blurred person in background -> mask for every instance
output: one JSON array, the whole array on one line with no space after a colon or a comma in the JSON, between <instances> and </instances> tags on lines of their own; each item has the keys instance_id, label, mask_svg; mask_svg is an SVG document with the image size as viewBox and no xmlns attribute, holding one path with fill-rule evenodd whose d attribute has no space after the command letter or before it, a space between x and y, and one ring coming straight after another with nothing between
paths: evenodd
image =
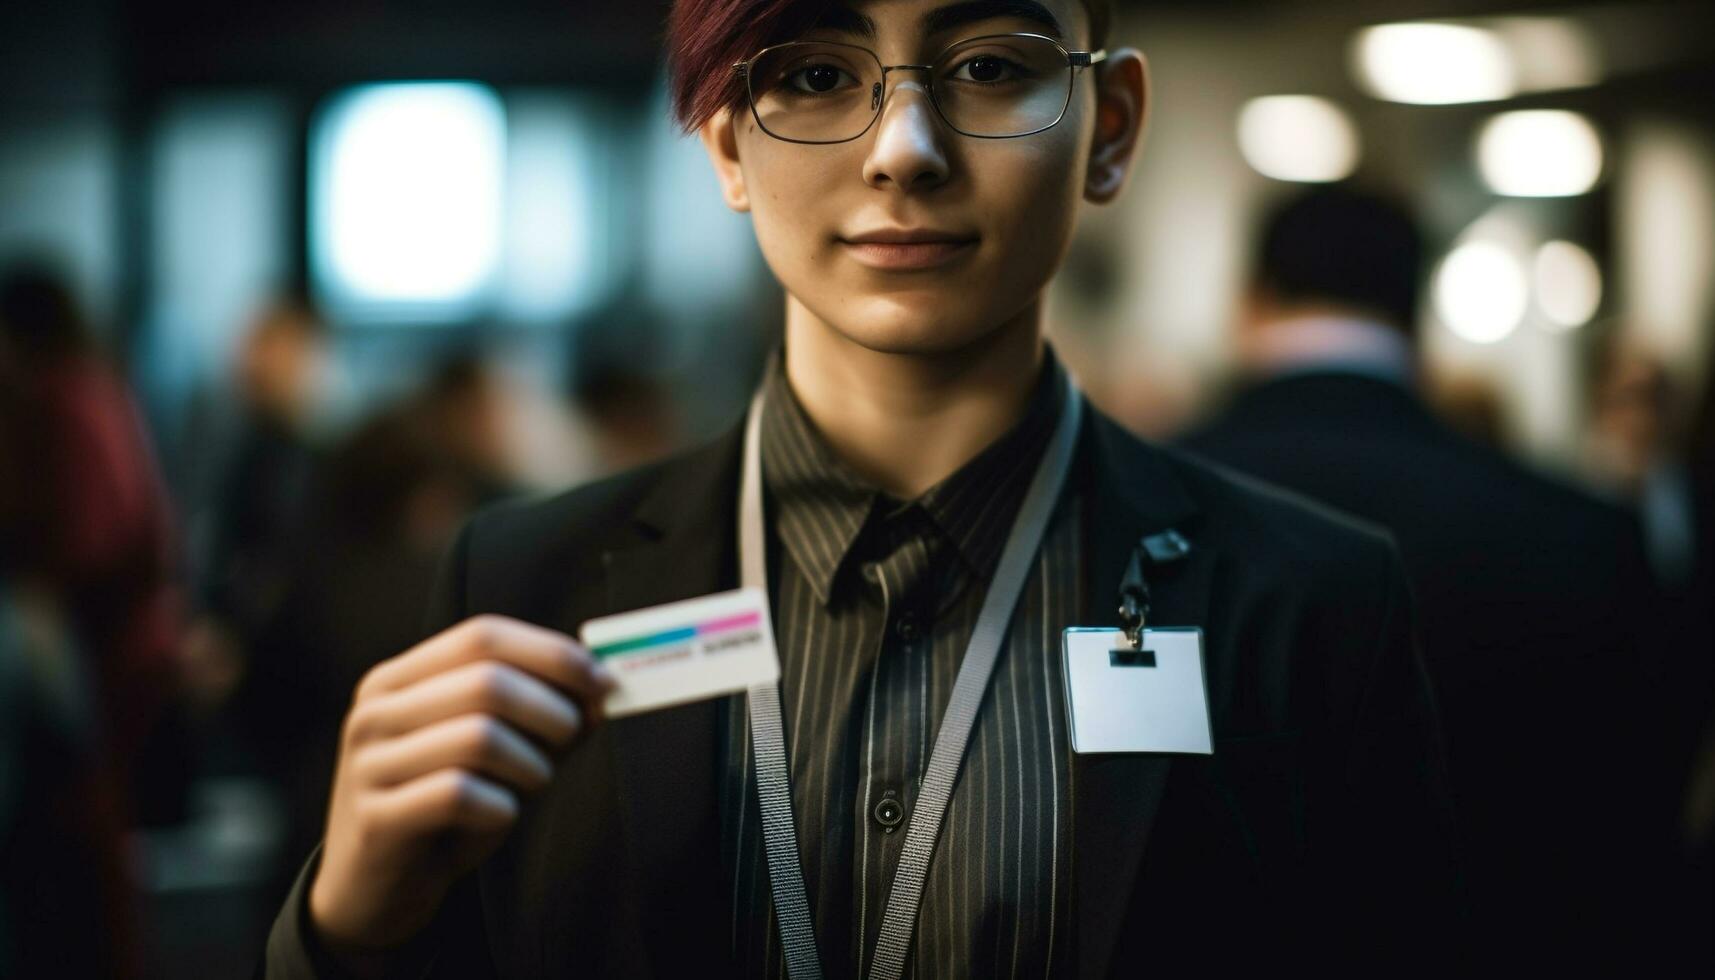
<instances>
[{"instance_id":1,"label":"blurred person in background","mask_svg":"<svg viewBox=\"0 0 1715 980\"><path fill-rule=\"evenodd\" d=\"M20 489L25 497L14 517L32 563L31 578L55 595L76 648L89 660L103 760L121 779L131 818L147 824L176 822L184 816L190 768L178 697L177 647L181 628L181 595L175 581L177 557L167 499L140 415L125 382L101 355L66 280L47 267L26 265L0 272L0 341L14 385L13 410L23 415L15 435L20 466L7 474L29 473Z\"/></svg>"},{"instance_id":2,"label":"blurred person in background","mask_svg":"<svg viewBox=\"0 0 1715 980\"><path fill-rule=\"evenodd\" d=\"M349 706L350 693L367 668L418 637L438 558L471 510L517 489L507 436L508 401L501 380L480 358L463 354L445 360L419 389L380 410L332 448L305 494L301 518L284 532L301 544L284 570L282 595L256 633L236 703L235 719L271 781L284 792L288 830L283 852L293 864L314 845L325 816L341 717Z\"/></svg>"},{"instance_id":3,"label":"blurred person in background","mask_svg":"<svg viewBox=\"0 0 1715 980\"><path fill-rule=\"evenodd\" d=\"M285 295L262 306L246 329L233 362L233 386L240 411L231 420L227 393L204 407L207 451L218 460L195 520L199 609L183 651L190 686L205 707L217 706L238 682L250 647L281 601L304 538L310 488L329 442L337 436L339 414L331 383L333 353L326 323L305 299Z\"/></svg>"},{"instance_id":4,"label":"blurred person in background","mask_svg":"<svg viewBox=\"0 0 1715 980\"><path fill-rule=\"evenodd\" d=\"M1707 970L1715 965L1715 918L1712 914L1711 839L1715 832L1715 587L1715 344L1703 376L1704 390L1698 405L1689 405L1661 360L1635 335L1618 328L1596 342L1591 361L1593 404L1588 432L1588 474L1598 489L1639 515L1654 570L1666 593L1666 634L1675 638L1649 658L1651 721L1668 753L1662 762L1672 810L1670 837L1679 843L1682 905L1678 911L1686 927L1687 948Z\"/></svg>"},{"instance_id":5,"label":"blurred person in background","mask_svg":"<svg viewBox=\"0 0 1715 980\"><path fill-rule=\"evenodd\" d=\"M660 458L682 443L670 389L661 381L641 369L607 358L580 359L572 386L573 403L590 445L594 476L610 475Z\"/></svg>"},{"instance_id":6,"label":"blurred person in background","mask_svg":"<svg viewBox=\"0 0 1715 980\"><path fill-rule=\"evenodd\" d=\"M19 361L0 342L0 475L0 581L0 977L132 977L140 974L135 889L123 852L122 834L128 819L111 767L106 765L89 663L79 654L48 559L37 551L49 542L33 528L43 517L33 482L18 475L36 471L40 444L29 431L34 421Z\"/></svg>"},{"instance_id":7,"label":"blurred person in background","mask_svg":"<svg viewBox=\"0 0 1715 980\"><path fill-rule=\"evenodd\" d=\"M1457 888L1438 735L1399 559L1383 535L1138 441L1086 403L1043 335L1046 289L1062 263L1083 202L1109 203L1123 190L1147 111L1146 65L1132 48L1103 51L1109 6L1101 2L754 4L687 0L674 5L667 33L680 124L699 133L728 207L751 215L763 254L784 288L785 340L766 366L748 422L693 450L557 496L489 509L462 527L430 602L431 637L365 672L343 724L324 842L307 860L269 939L264 975L759 976L856 975L888 953L917 976L1213 974L1306 965L1381 974L1452 956ZM1148 560L1153 623L1206 629L1208 685L1180 705L1208 703L1215 755L1072 754L1058 657L1063 627L1119 624L1117 593ZM771 591L782 683L762 700L707 699L601 724L613 677L570 633L592 617L731 589L744 580ZM955 787L920 909L893 918L905 938L880 939L915 829L889 836L927 787ZM765 844L753 747L778 749L768 773L790 771L792 810L774 809ZM926 783L930 740L972 721L959 777ZM963 706L948 707L955 676L972 662L996 665ZM787 761L781 733L750 741L768 719L792 719ZM977 616L995 580L999 622ZM736 533L742 484L748 534ZM814 923L808 937L775 927Z\"/></svg>"},{"instance_id":8,"label":"blurred person in background","mask_svg":"<svg viewBox=\"0 0 1715 980\"><path fill-rule=\"evenodd\" d=\"M1192 450L1376 523L1394 533L1422 611L1422 640L1447 735L1451 773L1474 901L1495 966L1574 970L1619 969L1659 950L1659 921L1641 921L1660 899L1660 783L1641 774L1653 771L1665 746L1640 736L1646 631L1658 626L1638 533L1624 512L1537 475L1432 418L1420 393L1415 336L1424 253L1422 235L1408 211L1386 195L1338 184L1302 192L1277 205L1263 223L1237 343L1244 385L1223 412L1182 440Z\"/></svg>"},{"instance_id":9,"label":"blurred person in background","mask_svg":"<svg viewBox=\"0 0 1715 980\"><path fill-rule=\"evenodd\" d=\"M1702 728L1684 780L1685 791L1677 822L1684 872L1681 887L1688 962L1707 971L1715 964L1715 344L1710 344L1703 376L1703 390L1691 422L1686 455L1696 544L1692 571L1682 605L1694 618L1702 643L1692 645L1681 673L1664 672L1664 688L1684 688L1679 696L1689 700L1683 715L1689 729Z\"/></svg>"},{"instance_id":10,"label":"blurred person in background","mask_svg":"<svg viewBox=\"0 0 1715 980\"><path fill-rule=\"evenodd\" d=\"M524 490L524 461L519 459L514 430L520 419L521 406L508 388L507 379L479 354L461 353L445 357L418 393L407 401L401 410L417 419L423 430L432 434L448 464L461 473L468 486L466 506L488 502ZM465 510L456 515L462 520Z\"/></svg>"},{"instance_id":11,"label":"blurred person in background","mask_svg":"<svg viewBox=\"0 0 1715 980\"><path fill-rule=\"evenodd\" d=\"M1674 382L1662 363L1622 329L1614 329L1598 341L1591 355L1592 398L1587 445L1587 471L1597 490L1637 513L1643 529L1647 550L1658 579L1669 589L1677 592L1688 586L1695 567L1696 533L1694 528L1693 493L1687 462L1686 414Z\"/></svg>"}]
</instances>

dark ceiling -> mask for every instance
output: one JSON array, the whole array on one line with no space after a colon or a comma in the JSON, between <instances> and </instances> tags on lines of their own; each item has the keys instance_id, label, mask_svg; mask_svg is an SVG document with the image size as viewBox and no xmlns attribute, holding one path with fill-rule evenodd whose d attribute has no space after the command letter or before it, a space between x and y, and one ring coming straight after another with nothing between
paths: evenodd
<instances>
[{"instance_id":1,"label":"dark ceiling","mask_svg":"<svg viewBox=\"0 0 1715 980\"><path fill-rule=\"evenodd\" d=\"M241 0L57 0L0 4L0 109L118 98L148 100L155 92L187 86L260 84L314 90L379 78L478 77L500 84L607 84L618 90L641 91L658 72L666 0L305 0L248 3ZM1348 20L1358 22L1566 9L1566 3L1535 0L1365 0L1361 4L1279 0L1117 0L1122 8L1182 17ZM1657 19L1679 26L1678 38L1715 38L1707 16L1687 29L1678 11L1715 9L1715 4L1634 0L1607 9L1658 12ZM1715 62L1715 41L1704 40L1705 57L1692 60Z\"/></svg>"}]
</instances>

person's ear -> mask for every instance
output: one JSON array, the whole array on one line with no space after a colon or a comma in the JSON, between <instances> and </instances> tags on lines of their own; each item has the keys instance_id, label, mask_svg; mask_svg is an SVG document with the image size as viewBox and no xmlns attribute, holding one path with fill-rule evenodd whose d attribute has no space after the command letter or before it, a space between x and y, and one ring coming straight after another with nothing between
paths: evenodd
<instances>
[{"instance_id":1,"label":"person's ear","mask_svg":"<svg viewBox=\"0 0 1715 980\"><path fill-rule=\"evenodd\" d=\"M737 212L749 212L750 204L743 171L738 154L736 128L731 108L722 108L699 128L699 136L709 157L721 186L723 199L729 208Z\"/></svg>"},{"instance_id":2,"label":"person's ear","mask_svg":"<svg viewBox=\"0 0 1715 980\"><path fill-rule=\"evenodd\" d=\"M1124 187L1147 121L1150 90L1148 63L1141 53L1131 48L1122 48L1110 53L1106 60L1088 71L1095 84L1097 100L1095 124L1084 192L1086 200L1100 205L1114 200Z\"/></svg>"}]
</instances>

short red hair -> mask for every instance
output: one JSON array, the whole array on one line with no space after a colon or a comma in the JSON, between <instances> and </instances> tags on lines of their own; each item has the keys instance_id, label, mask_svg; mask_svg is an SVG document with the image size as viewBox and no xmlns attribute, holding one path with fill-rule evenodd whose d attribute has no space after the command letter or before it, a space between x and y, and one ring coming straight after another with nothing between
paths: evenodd
<instances>
[{"instance_id":1,"label":"short red hair","mask_svg":"<svg viewBox=\"0 0 1715 980\"><path fill-rule=\"evenodd\" d=\"M737 108L745 103L745 91L742 79L729 66L746 59L770 44L783 42L809 29L836 0L674 0L666 29L667 57L674 115L687 132L696 129L723 108ZM1092 47L1104 46L1110 18L1110 0L1083 0L1091 21Z\"/></svg>"}]
</instances>

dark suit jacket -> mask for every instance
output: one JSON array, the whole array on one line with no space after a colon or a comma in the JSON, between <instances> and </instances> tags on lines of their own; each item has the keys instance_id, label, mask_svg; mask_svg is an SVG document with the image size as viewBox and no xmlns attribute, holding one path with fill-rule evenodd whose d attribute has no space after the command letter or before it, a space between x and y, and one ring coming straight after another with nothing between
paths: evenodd
<instances>
[{"instance_id":1,"label":"dark suit jacket","mask_svg":"<svg viewBox=\"0 0 1715 980\"><path fill-rule=\"evenodd\" d=\"M1097 756L1072 758L1077 956L1083 977L1133 973L1141 969L1358 960L1369 969L1444 952L1443 924L1456 890L1436 717L1413 641L1409 596L1395 552L1385 538L1271 491L1245 485L1138 441L1093 411L1087 418L1073 477L1091 497L1086 530L1087 623L1115 624L1116 588L1138 537L1173 526L1192 541L1192 554L1153 575L1156 624L1204 626L1209 697L1218 748L1213 757ZM437 976L718 975L730 974L731 872L719 863L718 748L727 698L609 723L573 750L496 854L449 900L433 933L440 946ZM489 511L462 533L437 601L436 626L479 612L504 613L572 633L589 617L736 587L735 508L741 432L737 427L703 448L544 502ZM266 961L267 977L317 975L313 937L304 930L304 901L311 860L275 926Z\"/></svg>"},{"instance_id":2,"label":"dark suit jacket","mask_svg":"<svg viewBox=\"0 0 1715 980\"><path fill-rule=\"evenodd\" d=\"M1488 928L1489 949L1546 969L1550 963L1590 970L1598 957L1636 964L1635 913L1649 901L1641 871L1652 863L1644 819L1653 805L1641 777L1651 761L1636 742L1641 638L1652 622L1649 576L1633 523L1623 512L1547 480L1443 427L1405 387L1375 378L1329 371L1286 376L1242 391L1225 413L1183 441L1191 449L1390 529L1403 555L1418 603L1424 654L1441 709L1472 897Z\"/></svg>"}]
</instances>

